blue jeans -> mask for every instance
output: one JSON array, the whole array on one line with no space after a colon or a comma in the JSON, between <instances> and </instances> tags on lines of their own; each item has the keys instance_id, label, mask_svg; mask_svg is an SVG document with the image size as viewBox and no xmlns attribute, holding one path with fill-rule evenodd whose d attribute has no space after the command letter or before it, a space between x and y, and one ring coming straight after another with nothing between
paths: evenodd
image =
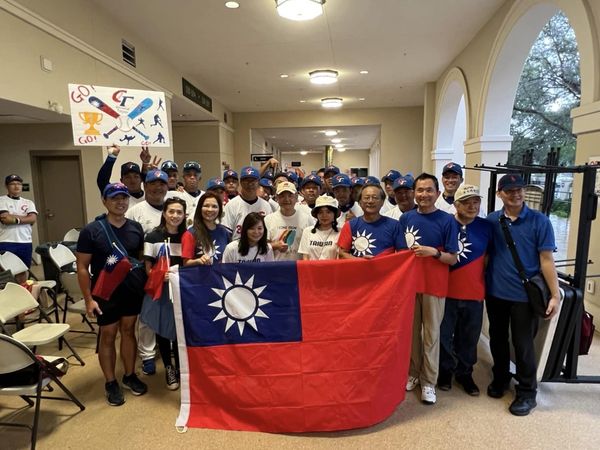
<instances>
[{"instance_id":1,"label":"blue jeans","mask_svg":"<svg viewBox=\"0 0 600 450\"><path fill-rule=\"evenodd\" d=\"M440 374L454 374L458 377L471 375L474 365L477 361L477 347L482 327L483 307L483 301L467 300L462 300L447 298L444 316L440 329L440 361L439 368Z\"/></svg>"}]
</instances>

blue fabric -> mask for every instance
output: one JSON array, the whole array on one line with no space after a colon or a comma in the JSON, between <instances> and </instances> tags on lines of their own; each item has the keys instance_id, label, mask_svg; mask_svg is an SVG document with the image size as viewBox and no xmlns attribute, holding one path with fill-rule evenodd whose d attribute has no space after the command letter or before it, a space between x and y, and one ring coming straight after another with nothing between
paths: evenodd
<instances>
[{"instance_id":1,"label":"blue fabric","mask_svg":"<svg viewBox=\"0 0 600 450\"><path fill-rule=\"evenodd\" d=\"M387 250L388 251L398 250L406 248L406 244L403 233L397 220L383 216L374 222L366 222L362 216L353 219L349 222L352 238L352 246L351 251L354 256L375 256ZM361 246L362 241L365 245Z\"/></svg>"},{"instance_id":2,"label":"blue fabric","mask_svg":"<svg viewBox=\"0 0 600 450\"><path fill-rule=\"evenodd\" d=\"M149 295L145 295L143 301L140 316L141 321L154 331L157 334L171 341L175 341L177 337L176 332L173 304L169 296L169 289L166 283L163 287L162 294L158 300L154 301Z\"/></svg>"},{"instance_id":3,"label":"blue fabric","mask_svg":"<svg viewBox=\"0 0 600 450\"><path fill-rule=\"evenodd\" d=\"M220 264L211 266L197 266L180 269L180 288L183 317L186 333L186 345L191 346L209 346L227 344L301 341L302 336L299 301L298 278L295 262L279 262L275 263ZM251 319L255 320L256 330L250 325ZM241 332L238 325L243 325Z\"/></svg>"},{"instance_id":4,"label":"blue fabric","mask_svg":"<svg viewBox=\"0 0 600 450\"><path fill-rule=\"evenodd\" d=\"M413 239L407 236L413 235L415 244L434 247L449 253L458 253L459 249L458 243L459 225L453 216L441 210L437 210L428 214L419 213L417 209L413 209L401 215L399 222L400 226L407 237L406 239L408 246Z\"/></svg>"},{"instance_id":5,"label":"blue fabric","mask_svg":"<svg viewBox=\"0 0 600 450\"><path fill-rule=\"evenodd\" d=\"M487 219L493 226L492 244L489 254L489 261L486 273L486 294L503 299L521 302L528 302L527 295L504 237L500 222L500 218L504 210L499 210L488 215ZM525 269L527 277L532 277L540 271L539 252L544 251L555 251L556 247L552 226L549 220L544 214L530 209L525 205L515 222L510 223L509 228L519 256Z\"/></svg>"},{"instance_id":6,"label":"blue fabric","mask_svg":"<svg viewBox=\"0 0 600 450\"><path fill-rule=\"evenodd\" d=\"M489 222L482 218L476 217L473 222L467 225L465 231L462 225L457 221L459 228L459 246L460 250L458 254L458 262L449 268L451 272L464 266L472 262L483 255L488 251L492 235L492 227Z\"/></svg>"},{"instance_id":7,"label":"blue fabric","mask_svg":"<svg viewBox=\"0 0 600 450\"><path fill-rule=\"evenodd\" d=\"M29 268L31 267L32 259L32 243L22 243L4 242L0 244L0 252L8 251L14 254L22 260L25 265Z\"/></svg>"},{"instance_id":8,"label":"blue fabric","mask_svg":"<svg viewBox=\"0 0 600 450\"><path fill-rule=\"evenodd\" d=\"M116 161L116 157L111 156L109 155L101 167L98 173L97 178L97 185L101 194L106 186L110 183L110 179L114 165Z\"/></svg>"}]
</instances>

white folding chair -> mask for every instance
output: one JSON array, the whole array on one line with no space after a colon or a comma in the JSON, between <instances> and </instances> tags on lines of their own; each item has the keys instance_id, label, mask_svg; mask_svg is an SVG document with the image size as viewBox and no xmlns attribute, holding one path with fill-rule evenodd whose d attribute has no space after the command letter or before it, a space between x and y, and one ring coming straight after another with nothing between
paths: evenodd
<instances>
[{"instance_id":1,"label":"white folding chair","mask_svg":"<svg viewBox=\"0 0 600 450\"><path fill-rule=\"evenodd\" d=\"M9 334L4 326L10 319L16 319L18 324L18 319L19 315L27 311L38 309L41 316L49 323L38 323L25 327L11 335L27 346L34 348L39 345L43 345L57 340L60 346L62 342L68 347L71 352L70 356L74 356L80 363L83 367L85 363L64 336L70 330L70 325L62 323L51 323L51 321L28 291L20 285L9 282L6 286L0 293L0 327L4 334Z\"/></svg>"},{"instance_id":2,"label":"white folding chair","mask_svg":"<svg viewBox=\"0 0 600 450\"><path fill-rule=\"evenodd\" d=\"M68 230L63 239L64 242L77 242L79 237L80 232L81 231L75 228L71 228L73 229Z\"/></svg>"},{"instance_id":3,"label":"white folding chair","mask_svg":"<svg viewBox=\"0 0 600 450\"><path fill-rule=\"evenodd\" d=\"M86 316L86 308L82 293L78 282L74 264L76 262L76 258L69 248L61 244L49 248L49 255L52 260L59 270L59 279L63 289L66 294L65 306L63 314L63 322L66 323L66 317L67 311L82 315L82 320L90 327L91 331L85 331L71 330L72 332L89 333L95 333L95 328Z\"/></svg>"},{"instance_id":4,"label":"white folding chair","mask_svg":"<svg viewBox=\"0 0 600 450\"><path fill-rule=\"evenodd\" d=\"M13 275L15 277L26 272L28 279L30 274L29 270L23 261L18 256L8 251L0 253L0 268L4 270L9 270ZM39 286L41 291L45 291L52 301L52 308L44 310L48 314L55 313L55 320L57 323L59 319L58 312L59 307L55 290L56 285L56 281L52 280L47 280L37 281L34 282Z\"/></svg>"},{"instance_id":5,"label":"white folding chair","mask_svg":"<svg viewBox=\"0 0 600 450\"><path fill-rule=\"evenodd\" d=\"M13 383L4 387L0 383L0 396L19 396L31 407L35 406L35 411L33 421L31 425L9 422L0 422L2 426L24 427L31 430L31 449L35 449L41 404L41 399L73 401L82 412L85 407L64 385L56 374L47 369L48 364L52 365L62 371L66 371L68 365L62 358L45 356L41 360L25 345L16 339L6 335L0 334L0 375L12 379ZM43 388L49 387L49 383L56 383L68 397L42 396ZM28 376L22 370L26 369Z\"/></svg>"}]
</instances>

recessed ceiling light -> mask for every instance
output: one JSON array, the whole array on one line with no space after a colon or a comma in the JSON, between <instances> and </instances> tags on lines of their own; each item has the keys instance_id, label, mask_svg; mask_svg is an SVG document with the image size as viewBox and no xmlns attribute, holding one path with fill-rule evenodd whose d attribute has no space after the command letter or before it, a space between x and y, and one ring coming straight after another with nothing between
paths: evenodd
<instances>
[{"instance_id":1,"label":"recessed ceiling light","mask_svg":"<svg viewBox=\"0 0 600 450\"><path fill-rule=\"evenodd\" d=\"M337 149L341 149L345 147L345 145L343 144L335 144L335 148Z\"/></svg>"},{"instance_id":2,"label":"recessed ceiling light","mask_svg":"<svg viewBox=\"0 0 600 450\"><path fill-rule=\"evenodd\" d=\"M337 131L333 130L327 130L323 132L325 133L324 134L329 137L334 136L335 136L339 133Z\"/></svg>"},{"instance_id":3,"label":"recessed ceiling light","mask_svg":"<svg viewBox=\"0 0 600 450\"><path fill-rule=\"evenodd\" d=\"M337 148L336 146L336 150L339 152L345 152L346 150L346 149L342 147L343 148Z\"/></svg>"},{"instance_id":4,"label":"recessed ceiling light","mask_svg":"<svg viewBox=\"0 0 600 450\"><path fill-rule=\"evenodd\" d=\"M326 69L320 69L309 72L310 80L311 83L321 85L327 85L332 84L337 82L338 72L334 70Z\"/></svg>"},{"instance_id":5,"label":"recessed ceiling light","mask_svg":"<svg viewBox=\"0 0 600 450\"><path fill-rule=\"evenodd\" d=\"M302 21L311 20L323 14L323 6L325 0L276 0L276 7L277 11L280 16L291 20Z\"/></svg>"},{"instance_id":6,"label":"recessed ceiling light","mask_svg":"<svg viewBox=\"0 0 600 450\"><path fill-rule=\"evenodd\" d=\"M342 107L343 103L343 99L338 97L328 97L330 98L325 98L321 99L321 106L325 108L338 108Z\"/></svg>"},{"instance_id":7,"label":"recessed ceiling light","mask_svg":"<svg viewBox=\"0 0 600 450\"><path fill-rule=\"evenodd\" d=\"M363 97L358 98L359 101L363 101L366 99Z\"/></svg>"},{"instance_id":8,"label":"recessed ceiling light","mask_svg":"<svg viewBox=\"0 0 600 450\"><path fill-rule=\"evenodd\" d=\"M341 143L341 139L339 138L333 138L335 139L331 139L331 141L333 144L337 144Z\"/></svg>"},{"instance_id":9,"label":"recessed ceiling light","mask_svg":"<svg viewBox=\"0 0 600 450\"><path fill-rule=\"evenodd\" d=\"M362 70L358 73L365 75L363 74L367 74L370 72L367 70Z\"/></svg>"},{"instance_id":10,"label":"recessed ceiling light","mask_svg":"<svg viewBox=\"0 0 600 450\"><path fill-rule=\"evenodd\" d=\"M306 100L300 100L300 103L306 103Z\"/></svg>"},{"instance_id":11,"label":"recessed ceiling light","mask_svg":"<svg viewBox=\"0 0 600 450\"><path fill-rule=\"evenodd\" d=\"M308 152L306 151L301 151L300 154L304 156L308 154Z\"/></svg>"},{"instance_id":12,"label":"recessed ceiling light","mask_svg":"<svg viewBox=\"0 0 600 450\"><path fill-rule=\"evenodd\" d=\"M234 1L227 1L225 4L226 7L230 9L236 9L240 6L238 2Z\"/></svg>"},{"instance_id":13,"label":"recessed ceiling light","mask_svg":"<svg viewBox=\"0 0 600 450\"><path fill-rule=\"evenodd\" d=\"M280 74L280 78L287 78L290 76L287 74Z\"/></svg>"}]
</instances>

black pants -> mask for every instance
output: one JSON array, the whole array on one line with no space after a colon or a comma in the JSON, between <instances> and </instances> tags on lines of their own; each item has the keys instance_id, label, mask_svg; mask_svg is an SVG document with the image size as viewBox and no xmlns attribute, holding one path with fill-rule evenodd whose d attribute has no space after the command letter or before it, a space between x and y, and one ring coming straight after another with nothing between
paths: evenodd
<instances>
[{"instance_id":1,"label":"black pants","mask_svg":"<svg viewBox=\"0 0 600 450\"><path fill-rule=\"evenodd\" d=\"M156 339L159 349L162 361L165 367L172 365L172 361L171 352L173 351L175 362L175 368L178 370L180 366L179 363L179 357L178 352L177 341L172 341L157 334Z\"/></svg>"},{"instance_id":2,"label":"black pants","mask_svg":"<svg viewBox=\"0 0 600 450\"><path fill-rule=\"evenodd\" d=\"M536 377L537 367L534 348L534 339L537 329L539 319L535 315L527 302L518 302L501 299L491 296L486 299L486 305L489 322L490 346L493 362L493 376L495 381L499 383L508 381L510 377L510 371L509 326L515 354L516 372L516 379L518 383L516 390L518 396L535 398L537 391L537 381Z\"/></svg>"}]
</instances>

